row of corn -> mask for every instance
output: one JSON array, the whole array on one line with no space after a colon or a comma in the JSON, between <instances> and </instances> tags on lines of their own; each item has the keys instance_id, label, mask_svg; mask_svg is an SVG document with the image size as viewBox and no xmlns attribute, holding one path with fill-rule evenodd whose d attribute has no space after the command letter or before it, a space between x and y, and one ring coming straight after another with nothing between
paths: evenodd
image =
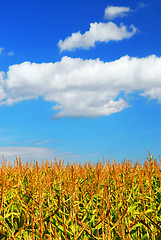
<instances>
[{"instance_id":1,"label":"row of corn","mask_svg":"<svg viewBox=\"0 0 161 240\"><path fill-rule=\"evenodd\" d=\"M129 160L125 160L121 163L112 162L105 160L96 164L86 163L82 164L74 163L65 165L63 160L51 162L47 161L40 164L36 162L31 163L27 162L23 163L20 158L16 158L14 164L8 163L4 160L0 169L0 239L38 239L77 240L98 239L108 240L112 239L121 240L127 239L142 240L150 239L161 240L161 158L159 164L150 154L143 164L138 163L134 164Z\"/></svg>"}]
</instances>

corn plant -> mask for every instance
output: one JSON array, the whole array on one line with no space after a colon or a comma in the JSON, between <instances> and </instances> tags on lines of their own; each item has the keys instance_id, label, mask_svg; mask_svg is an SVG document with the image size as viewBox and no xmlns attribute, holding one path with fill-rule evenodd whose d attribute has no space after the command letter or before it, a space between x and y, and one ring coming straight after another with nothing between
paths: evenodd
<instances>
[{"instance_id":1,"label":"corn plant","mask_svg":"<svg viewBox=\"0 0 161 240\"><path fill-rule=\"evenodd\" d=\"M132 240L144 239L161 240L161 158L159 164L150 154L142 166L138 161L134 166L130 160L125 160L121 163L107 161L99 162L96 165L89 162L82 164L74 163L65 165L63 160L51 162L47 161L40 164L37 162L22 162L20 157L16 157L14 164L8 163L4 158L0 171L0 239L33 239L82 240L88 239L119 240L125 239Z\"/></svg>"}]
</instances>

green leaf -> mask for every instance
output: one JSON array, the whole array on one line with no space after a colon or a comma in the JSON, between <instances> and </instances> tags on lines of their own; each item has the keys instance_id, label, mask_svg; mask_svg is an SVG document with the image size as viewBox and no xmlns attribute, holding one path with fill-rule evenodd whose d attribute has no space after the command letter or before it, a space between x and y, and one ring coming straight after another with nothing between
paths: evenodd
<instances>
[{"instance_id":1,"label":"green leaf","mask_svg":"<svg viewBox=\"0 0 161 240\"><path fill-rule=\"evenodd\" d=\"M55 225L55 227L64 233L65 231L63 226L59 225ZM73 236L73 233L66 229L66 231L69 235Z\"/></svg>"},{"instance_id":2,"label":"green leaf","mask_svg":"<svg viewBox=\"0 0 161 240\"><path fill-rule=\"evenodd\" d=\"M5 221L8 225L11 230L12 230L13 226L12 225L8 219L5 219Z\"/></svg>"},{"instance_id":3,"label":"green leaf","mask_svg":"<svg viewBox=\"0 0 161 240\"><path fill-rule=\"evenodd\" d=\"M15 215L15 216L19 217L18 213L12 212L5 215L5 220L11 216Z\"/></svg>"},{"instance_id":4,"label":"green leaf","mask_svg":"<svg viewBox=\"0 0 161 240\"><path fill-rule=\"evenodd\" d=\"M149 209L144 213L149 214L147 213L155 212L153 209Z\"/></svg>"},{"instance_id":5,"label":"green leaf","mask_svg":"<svg viewBox=\"0 0 161 240\"><path fill-rule=\"evenodd\" d=\"M143 237L142 236L140 240L148 240L148 235L146 233Z\"/></svg>"},{"instance_id":6,"label":"green leaf","mask_svg":"<svg viewBox=\"0 0 161 240\"><path fill-rule=\"evenodd\" d=\"M136 223L138 224L135 224L130 232L130 234L134 234L137 230L138 228L142 226L142 224L140 223Z\"/></svg>"},{"instance_id":7,"label":"green leaf","mask_svg":"<svg viewBox=\"0 0 161 240\"><path fill-rule=\"evenodd\" d=\"M130 213L137 208L137 205L133 205L128 208L128 212Z\"/></svg>"},{"instance_id":8,"label":"green leaf","mask_svg":"<svg viewBox=\"0 0 161 240\"><path fill-rule=\"evenodd\" d=\"M158 211L156 212L160 212L161 210L161 202L158 208Z\"/></svg>"}]
</instances>

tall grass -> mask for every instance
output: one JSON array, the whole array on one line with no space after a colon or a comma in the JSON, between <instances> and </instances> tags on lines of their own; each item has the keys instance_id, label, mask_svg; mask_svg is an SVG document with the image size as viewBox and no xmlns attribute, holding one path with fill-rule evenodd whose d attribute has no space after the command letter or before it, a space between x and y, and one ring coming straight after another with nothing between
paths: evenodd
<instances>
[{"instance_id":1,"label":"tall grass","mask_svg":"<svg viewBox=\"0 0 161 240\"><path fill-rule=\"evenodd\" d=\"M90 239L102 239L106 240L115 239L142 239L152 239L161 240L161 165L149 154L149 156L142 165L138 162L133 166L132 162L128 160L124 160L121 164L114 162L104 161L103 163L99 162L95 165L90 163L80 164L76 163L64 165L64 161L55 161L53 164L48 161L44 162L40 165L38 162L30 163L22 163L21 158L17 158L13 165L4 160L0 170L0 239L65 239L73 240Z\"/></svg>"}]
</instances>

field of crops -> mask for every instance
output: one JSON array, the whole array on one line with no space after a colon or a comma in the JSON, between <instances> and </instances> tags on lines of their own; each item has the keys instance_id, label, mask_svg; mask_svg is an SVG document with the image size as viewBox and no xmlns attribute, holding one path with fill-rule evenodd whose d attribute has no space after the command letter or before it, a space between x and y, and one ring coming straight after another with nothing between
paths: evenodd
<instances>
[{"instance_id":1,"label":"field of crops","mask_svg":"<svg viewBox=\"0 0 161 240\"><path fill-rule=\"evenodd\" d=\"M94 165L89 162L84 164L66 164L62 161L46 162L39 164L37 162L31 163L28 162L24 163L17 157L13 165L4 161L0 169L0 239L63 239L75 240L100 239L108 240L118 239L122 240L127 239L143 240L148 239L152 239L161 240L161 158L157 161L149 154L148 158L144 162L144 164L132 164L131 161L125 160L120 164L115 162L103 161Z\"/></svg>"}]
</instances>

